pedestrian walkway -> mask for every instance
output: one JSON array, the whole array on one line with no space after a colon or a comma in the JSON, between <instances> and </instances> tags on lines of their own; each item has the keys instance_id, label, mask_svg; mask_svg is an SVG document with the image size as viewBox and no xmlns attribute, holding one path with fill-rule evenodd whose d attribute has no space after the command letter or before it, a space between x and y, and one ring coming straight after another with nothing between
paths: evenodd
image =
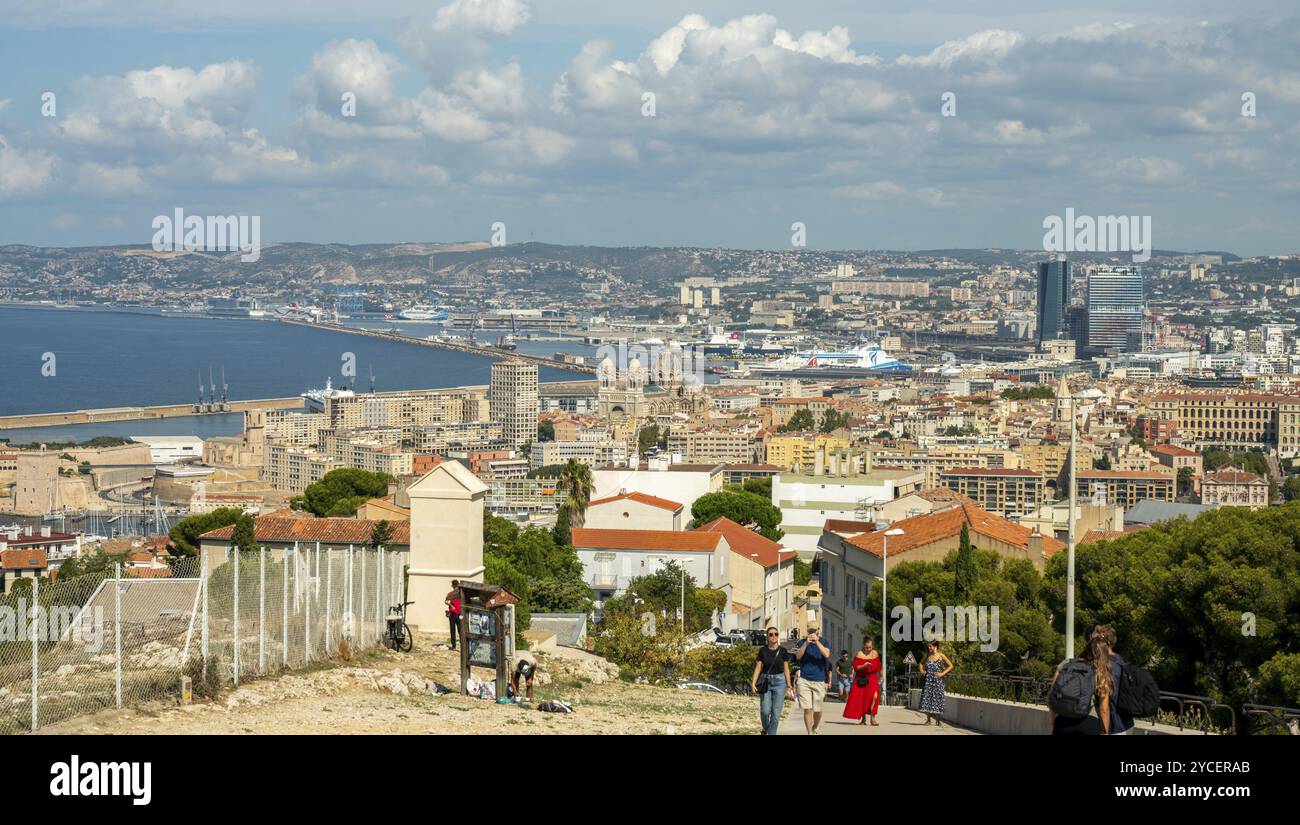
<instances>
[{"instance_id":1,"label":"pedestrian walkway","mask_svg":"<svg viewBox=\"0 0 1300 825\"><path fill-rule=\"evenodd\" d=\"M843 718L843 703L827 701L825 707L822 721L816 735L979 735L978 731L954 727L946 723L942 727L926 726L924 714L906 708L891 706L881 708L877 718L879 726L859 726L856 721ZM785 716L778 729L778 735L806 735L802 711L792 702L787 702Z\"/></svg>"}]
</instances>

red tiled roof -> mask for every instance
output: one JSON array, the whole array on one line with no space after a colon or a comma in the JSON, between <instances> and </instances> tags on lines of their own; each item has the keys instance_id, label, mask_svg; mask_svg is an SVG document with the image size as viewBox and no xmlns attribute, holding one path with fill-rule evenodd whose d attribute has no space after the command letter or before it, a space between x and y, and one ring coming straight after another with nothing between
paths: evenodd
<instances>
[{"instance_id":1,"label":"red tiled roof","mask_svg":"<svg viewBox=\"0 0 1300 825\"><path fill-rule=\"evenodd\" d=\"M861 521L845 519L828 519L824 521L823 530L839 534L856 535L876 530L874 521Z\"/></svg>"},{"instance_id":2,"label":"red tiled roof","mask_svg":"<svg viewBox=\"0 0 1300 825\"><path fill-rule=\"evenodd\" d=\"M324 542L334 544L367 544L378 521L349 518L323 518L309 517L283 518L276 515L258 516L254 522L254 538L259 542ZM410 521L388 521L392 528L391 544L398 545L410 544ZM229 541L233 536L234 524L198 536L201 540Z\"/></svg>"},{"instance_id":3,"label":"red tiled roof","mask_svg":"<svg viewBox=\"0 0 1300 825\"><path fill-rule=\"evenodd\" d=\"M576 528L572 531L572 543L575 547L635 550L664 550L698 552L715 552L725 537L719 533L625 529Z\"/></svg>"},{"instance_id":4,"label":"red tiled roof","mask_svg":"<svg viewBox=\"0 0 1300 825\"><path fill-rule=\"evenodd\" d=\"M903 529L903 535L890 537L889 552L890 557L958 535L963 524L967 524L973 537L982 536L1007 544L1027 548L1032 534L1030 529L982 509L966 498L958 506L902 520L891 524L889 529ZM848 543L876 556L883 556L884 529L847 539ZM1049 556L1067 546L1053 537L1042 535L1045 556Z\"/></svg>"},{"instance_id":5,"label":"red tiled roof","mask_svg":"<svg viewBox=\"0 0 1300 825\"><path fill-rule=\"evenodd\" d=\"M1253 473L1234 470L1222 470L1205 474L1201 483L1220 484L1266 484L1262 477Z\"/></svg>"},{"instance_id":6,"label":"red tiled roof","mask_svg":"<svg viewBox=\"0 0 1300 825\"><path fill-rule=\"evenodd\" d=\"M681 503L634 491L590 501L588 507L628 499L650 506L675 512L682 509L684 505Z\"/></svg>"},{"instance_id":7,"label":"red tiled roof","mask_svg":"<svg viewBox=\"0 0 1300 825\"><path fill-rule=\"evenodd\" d=\"M33 548L31 549L7 549L0 552L0 568L8 570L43 569L47 567L46 553L43 549Z\"/></svg>"},{"instance_id":8,"label":"red tiled roof","mask_svg":"<svg viewBox=\"0 0 1300 825\"><path fill-rule=\"evenodd\" d=\"M772 568L795 557L796 552L784 550L781 545L725 517L721 517L707 524L694 528L694 532L703 532L720 533L725 536L732 551L747 558L757 554L759 563L765 568Z\"/></svg>"},{"instance_id":9,"label":"red tiled roof","mask_svg":"<svg viewBox=\"0 0 1300 825\"><path fill-rule=\"evenodd\" d=\"M126 575L130 578L169 578L173 575L170 567L165 566L163 567L132 567L126 569Z\"/></svg>"},{"instance_id":10,"label":"red tiled roof","mask_svg":"<svg viewBox=\"0 0 1300 825\"><path fill-rule=\"evenodd\" d=\"M1195 451L1173 445L1162 445L1164 444L1151 447L1149 452L1181 457L1190 457L1199 455Z\"/></svg>"}]
</instances>

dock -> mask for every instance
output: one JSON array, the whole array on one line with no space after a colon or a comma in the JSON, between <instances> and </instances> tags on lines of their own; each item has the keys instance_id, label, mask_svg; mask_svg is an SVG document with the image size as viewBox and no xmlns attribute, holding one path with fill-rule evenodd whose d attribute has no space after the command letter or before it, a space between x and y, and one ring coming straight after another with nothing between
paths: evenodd
<instances>
[{"instance_id":1,"label":"dock","mask_svg":"<svg viewBox=\"0 0 1300 825\"><path fill-rule=\"evenodd\" d=\"M545 357L530 355L483 345L452 341L442 341L417 338L394 334L385 331L363 329L336 324L313 322L295 319L274 319L283 323L348 334L359 335L401 343L419 345L501 360L512 360L530 362L542 367L547 367L594 376L598 372L594 365L572 363Z\"/></svg>"}]
</instances>

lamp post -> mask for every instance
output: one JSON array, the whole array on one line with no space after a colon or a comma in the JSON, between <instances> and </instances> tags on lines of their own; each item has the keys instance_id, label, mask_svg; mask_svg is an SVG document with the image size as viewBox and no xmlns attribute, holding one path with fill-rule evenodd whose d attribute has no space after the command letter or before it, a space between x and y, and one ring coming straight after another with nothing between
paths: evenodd
<instances>
[{"instance_id":1,"label":"lamp post","mask_svg":"<svg viewBox=\"0 0 1300 825\"><path fill-rule=\"evenodd\" d=\"M881 637L882 651L881 656L883 679L881 683L881 705L887 704L887 686L888 676L887 653L888 628L887 621L887 580L888 538L892 536L902 536L905 532L899 528L893 528L884 532L882 536L882 620Z\"/></svg>"},{"instance_id":2,"label":"lamp post","mask_svg":"<svg viewBox=\"0 0 1300 825\"><path fill-rule=\"evenodd\" d=\"M1065 632L1066 660L1074 657L1075 571L1077 484L1076 435L1076 395L1070 393L1070 440L1069 459L1070 463L1067 565Z\"/></svg>"}]
</instances>

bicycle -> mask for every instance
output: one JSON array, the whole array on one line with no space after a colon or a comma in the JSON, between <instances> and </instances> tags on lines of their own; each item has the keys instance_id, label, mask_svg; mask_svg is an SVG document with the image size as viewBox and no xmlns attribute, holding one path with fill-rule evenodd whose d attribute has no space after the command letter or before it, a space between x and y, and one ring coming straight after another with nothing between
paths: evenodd
<instances>
[{"instance_id":1,"label":"bicycle","mask_svg":"<svg viewBox=\"0 0 1300 825\"><path fill-rule=\"evenodd\" d=\"M395 651L408 653L412 650L413 642L413 635L404 621L405 607L415 602L409 601L389 608L387 619L387 633L384 640L385 645Z\"/></svg>"}]
</instances>

